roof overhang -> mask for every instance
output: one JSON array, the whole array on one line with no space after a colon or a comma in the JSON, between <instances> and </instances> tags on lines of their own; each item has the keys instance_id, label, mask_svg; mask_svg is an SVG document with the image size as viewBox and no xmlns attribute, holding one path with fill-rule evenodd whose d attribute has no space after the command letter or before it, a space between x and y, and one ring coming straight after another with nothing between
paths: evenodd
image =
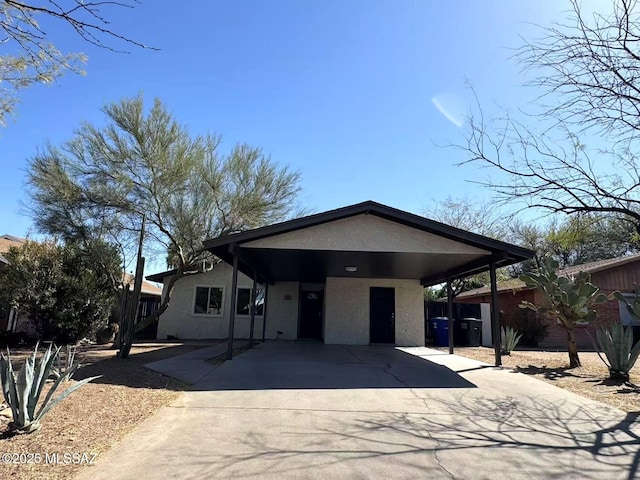
<instances>
[{"instance_id":1,"label":"roof overhang","mask_svg":"<svg viewBox=\"0 0 640 480\"><path fill-rule=\"evenodd\" d=\"M448 280L467 276L487 270L492 262L497 267L507 266L533 257L534 252L530 250L452 227L426 218L369 201L363 203L206 241L203 245L215 255L231 265L236 254L239 261L239 270L250 277L257 276L260 281L270 282L281 281L322 282L327 277L345 277L407 279L419 279L424 286L434 285ZM285 234L300 231L363 214L377 217L444 240L444 244L457 245L465 247L435 252L415 250L394 251L390 248L384 251L369 251L365 249L319 248L302 247L298 248L290 242L282 242L283 247L278 246L278 238L286 238ZM357 266L355 273L345 270L347 266Z\"/></svg>"}]
</instances>

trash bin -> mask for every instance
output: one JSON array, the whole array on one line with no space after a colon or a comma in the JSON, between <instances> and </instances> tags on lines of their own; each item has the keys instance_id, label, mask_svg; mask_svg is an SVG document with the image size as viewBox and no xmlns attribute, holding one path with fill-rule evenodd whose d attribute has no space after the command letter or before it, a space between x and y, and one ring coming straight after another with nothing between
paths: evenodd
<instances>
[{"instance_id":1,"label":"trash bin","mask_svg":"<svg viewBox=\"0 0 640 480\"><path fill-rule=\"evenodd\" d=\"M449 336L448 329L449 319L446 317L434 317L429 320L429 324L432 338L436 346L449 346L448 334Z\"/></svg>"},{"instance_id":2,"label":"trash bin","mask_svg":"<svg viewBox=\"0 0 640 480\"><path fill-rule=\"evenodd\" d=\"M475 347L480 346L482 323L480 320L473 318L464 318L454 324L454 344L460 346L471 346Z\"/></svg>"}]
</instances>

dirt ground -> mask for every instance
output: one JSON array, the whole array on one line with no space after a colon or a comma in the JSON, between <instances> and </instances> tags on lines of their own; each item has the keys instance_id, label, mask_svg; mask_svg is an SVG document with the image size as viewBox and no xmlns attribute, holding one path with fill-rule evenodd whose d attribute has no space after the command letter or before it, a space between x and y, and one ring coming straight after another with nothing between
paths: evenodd
<instances>
[{"instance_id":1,"label":"dirt ground","mask_svg":"<svg viewBox=\"0 0 640 480\"><path fill-rule=\"evenodd\" d=\"M615 381L608 379L608 370L596 352L579 352L582 367L572 369L568 369L568 356L567 352L528 350L512 351L509 356L502 355L502 362L503 366L518 372L533 376L547 382L589 398L597 400L627 412L640 412L640 362L636 363L630 374L630 382ZM454 353L459 355L494 364L494 352L492 348L482 347L456 347Z\"/></svg>"},{"instance_id":2,"label":"dirt ground","mask_svg":"<svg viewBox=\"0 0 640 480\"><path fill-rule=\"evenodd\" d=\"M115 444L142 421L152 415L161 407L173 401L187 385L178 381L144 368L142 364L189 352L207 345L205 344L142 344L134 346L128 359L115 358L115 351L103 346L86 347L86 356L82 362L84 366L77 371L72 381L98 375L102 376L79 389L51 410L44 419L40 430L34 434L10 436L7 431L9 419L0 416L0 479L33 480L38 479L71 479L83 465L98 458L100 454ZM16 352L15 357L19 362L20 352Z\"/></svg>"}]
</instances>

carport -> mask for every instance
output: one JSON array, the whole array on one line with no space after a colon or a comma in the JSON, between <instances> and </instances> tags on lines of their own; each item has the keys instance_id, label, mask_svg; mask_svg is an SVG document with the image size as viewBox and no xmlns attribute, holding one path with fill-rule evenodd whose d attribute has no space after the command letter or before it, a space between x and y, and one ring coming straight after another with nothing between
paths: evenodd
<instances>
[{"instance_id":1,"label":"carport","mask_svg":"<svg viewBox=\"0 0 640 480\"><path fill-rule=\"evenodd\" d=\"M449 352L453 353L453 309L451 284L453 280L489 270L492 290L492 338L500 337L496 289L496 269L532 258L533 251L452 227L435 221L370 201L206 241L203 246L233 267L231 306L236 304L238 271L253 279L254 299L257 283L265 284L262 337L264 341L269 312L291 298L272 297L268 291L283 282L297 282L301 285L316 285L318 302L322 302L321 321L323 341L354 343L401 342L420 333L405 318L410 317L423 287L447 282L449 322ZM235 315L232 308L229 323L228 359L232 359ZM251 309L251 347L254 339L255 309ZM499 341L494 343L497 365L501 365ZM364 310L369 316L366 336L364 330ZM405 284L410 294L400 295ZM297 310L304 308L301 300Z\"/></svg>"}]
</instances>

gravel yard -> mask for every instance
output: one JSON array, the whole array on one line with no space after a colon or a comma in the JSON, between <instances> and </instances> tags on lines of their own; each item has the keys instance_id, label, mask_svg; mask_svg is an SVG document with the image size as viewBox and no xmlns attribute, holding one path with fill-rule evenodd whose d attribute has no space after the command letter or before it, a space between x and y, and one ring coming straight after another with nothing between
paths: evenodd
<instances>
[{"instance_id":1,"label":"gravel yard","mask_svg":"<svg viewBox=\"0 0 640 480\"><path fill-rule=\"evenodd\" d=\"M146 363L189 352L204 346L193 344L137 344L132 348L130 358L125 360L115 358L115 351L105 346L85 347L86 355L83 362L84 366L77 372L72 381L96 375L102 376L79 389L50 411L43 421L41 430L33 434L10 436L6 433L10 418L0 417L0 455L5 454L0 463L0 478L21 480L50 479L71 479L83 465L115 444L141 422L152 415L161 407L175 400L188 385L142 367ZM17 352L11 356L19 361L20 353L24 356L25 352Z\"/></svg>"},{"instance_id":2,"label":"gravel yard","mask_svg":"<svg viewBox=\"0 0 640 480\"><path fill-rule=\"evenodd\" d=\"M568 353L559 351L519 350L513 352L508 356L502 355L503 366L525 374L534 376L539 379L589 398L597 400L627 412L635 412L640 411L640 361L636 364L630 373L630 383L608 380L608 370L596 352L579 352L582 367L568 370ZM455 347L455 354L494 364L494 350L486 347Z\"/></svg>"}]
</instances>

